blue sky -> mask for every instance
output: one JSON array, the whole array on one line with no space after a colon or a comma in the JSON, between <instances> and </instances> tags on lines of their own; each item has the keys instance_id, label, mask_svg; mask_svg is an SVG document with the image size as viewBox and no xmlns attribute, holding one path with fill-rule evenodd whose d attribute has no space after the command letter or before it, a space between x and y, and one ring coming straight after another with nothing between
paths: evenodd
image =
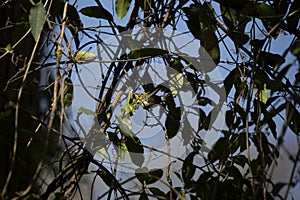
<instances>
[{"instance_id":1,"label":"blue sky","mask_svg":"<svg viewBox=\"0 0 300 200\"><path fill-rule=\"evenodd\" d=\"M85 64L79 67L81 71L81 75L86 85L95 86L99 85L99 77L96 75L101 73L100 68L94 63L88 63L90 64ZM74 114L82 105L86 108L94 110L96 103L93 99L85 96L87 95L81 95L86 92L81 87L77 87L75 95L77 94L79 95L75 97L72 108ZM281 54L286 50L293 38L286 34L280 34L278 38L272 40L271 52ZM279 178L287 181L287 175L290 170L291 166L286 164L288 159L283 152L282 158L280 158L281 162L279 162L279 172L275 174ZM94 18L90 18L82 15L80 15L82 22L83 20L84 27L95 26L99 26L99 20ZM86 116L81 118L82 125L88 130L93 120L93 116ZM93 5L96 6L96 2L95 4L94 1L77 1L77 5L79 10L84 7ZM291 136L286 139L287 147L292 147L298 145L293 134L287 134ZM289 72L289 76L290 82L294 82L294 75L297 70L299 66L293 65ZM221 59L226 61L228 57L229 59L229 54L227 53L225 48L221 44ZM113 6L113 1L102 1L103 5L107 10L111 11ZM119 21L115 13L114 18L117 24L123 25L127 23L129 14L125 18ZM296 58L288 52L286 59L287 64L294 60ZM300 190L299 186L291 190L295 196L295 197L300 196ZM179 26L179 31L187 30L184 21ZM211 135L211 139L212 141L216 140L217 135ZM225 70L220 73L225 77L228 72ZM92 88L87 89L93 94L95 94L95 90ZM229 39L225 39L226 44L231 44L231 40L230 42ZM82 43L89 40L83 36ZM290 148L291 151L295 150L296 152L297 148ZM261 33L256 34L259 38ZM76 83L80 84L76 78ZM286 174L281 172L287 172ZM132 8L128 11L130 12ZM218 9L215 10L218 12ZM233 67L228 68L232 69Z\"/></svg>"}]
</instances>

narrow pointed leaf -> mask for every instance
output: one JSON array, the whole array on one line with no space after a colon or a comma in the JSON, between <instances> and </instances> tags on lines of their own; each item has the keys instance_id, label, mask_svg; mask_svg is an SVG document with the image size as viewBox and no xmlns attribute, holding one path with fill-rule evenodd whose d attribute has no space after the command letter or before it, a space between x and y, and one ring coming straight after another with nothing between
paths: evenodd
<instances>
[{"instance_id":1,"label":"narrow pointed leaf","mask_svg":"<svg viewBox=\"0 0 300 200\"><path fill-rule=\"evenodd\" d=\"M33 36L36 42L43 28L45 21L46 13L44 9L44 7L42 3L36 3L31 9L29 15L29 23L31 28L31 32Z\"/></svg>"},{"instance_id":2,"label":"narrow pointed leaf","mask_svg":"<svg viewBox=\"0 0 300 200\"><path fill-rule=\"evenodd\" d=\"M263 102L265 104L267 102L268 98L268 93L266 88L266 84L264 84L263 89L258 89L256 86L254 89L255 98L261 102Z\"/></svg>"},{"instance_id":3,"label":"narrow pointed leaf","mask_svg":"<svg viewBox=\"0 0 300 200\"><path fill-rule=\"evenodd\" d=\"M162 56L168 53L168 51L162 49L148 48L144 48L142 49L138 49L130 52L130 54L128 56L129 59L136 59L148 57L153 57Z\"/></svg>"},{"instance_id":4,"label":"narrow pointed leaf","mask_svg":"<svg viewBox=\"0 0 300 200\"><path fill-rule=\"evenodd\" d=\"M116 3L116 12L120 20L121 19L127 14L127 13L130 7L131 1L132 0L117 0Z\"/></svg>"},{"instance_id":5,"label":"narrow pointed leaf","mask_svg":"<svg viewBox=\"0 0 300 200\"><path fill-rule=\"evenodd\" d=\"M182 73L175 73L170 75L170 89L173 96L174 97L176 97L179 91L182 87L184 82L184 78Z\"/></svg>"},{"instance_id":6,"label":"narrow pointed leaf","mask_svg":"<svg viewBox=\"0 0 300 200\"><path fill-rule=\"evenodd\" d=\"M116 116L116 118L118 122L121 133L125 136L128 136L132 138L133 137L132 128L132 123L129 115L128 115L124 117L120 116Z\"/></svg>"},{"instance_id":7,"label":"narrow pointed leaf","mask_svg":"<svg viewBox=\"0 0 300 200\"><path fill-rule=\"evenodd\" d=\"M80 51L78 51L75 56L76 61L79 62L87 62L95 60L96 56L96 55L90 52Z\"/></svg>"},{"instance_id":8,"label":"narrow pointed leaf","mask_svg":"<svg viewBox=\"0 0 300 200\"><path fill-rule=\"evenodd\" d=\"M89 16L87 17L92 17L96 18L105 19L111 21L113 21L113 17L104 7L100 6L89 6L91 7L86 7L81 9L80 12L84 15Z\"/></svg>"},{"instance_id":9,"label":"narrow pointed leaf","mask_svg":"<svg viewBox=\"0 0 300 200\"><path fill-rule=\"evenodd\" d=\"M140 167L143 165L145 157L144 156L144 150L140 140L137 137L133 136L130 137L126 136L125 139L125 144L127 148L128 152L132 162L136 165Z\"/></svg>"},{"instance_id":10,"label":"narrow pointed leaf","mask_svg":"<svg viewBox=\"0 0 300 200\"><path fill-rule=\"evenodd\" d=\"M83 113L87 115L97 116L97 114L91 110L88 109L83 107L80 107L78 111L78 113Z\"/></svg>"}]
</instances>

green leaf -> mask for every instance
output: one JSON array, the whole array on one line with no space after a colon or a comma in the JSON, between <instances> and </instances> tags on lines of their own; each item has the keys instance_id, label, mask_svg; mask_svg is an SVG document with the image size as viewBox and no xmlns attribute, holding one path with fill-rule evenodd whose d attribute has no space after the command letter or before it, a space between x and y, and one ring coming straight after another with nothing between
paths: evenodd
<instances>
[{"instance_id":1,"label":"green leaf","mask_svg":"<svg viewBox=\"0 0 300 200\"><path fill-rule=\"evenodd\" d=\"M125 158L125 153L127 153L130 157L130 154L124 141L122 141L117 144L119 156L123 161Z\"/></svg>"},{"instance_id":2,"label":"green leaf","mask_svg":"<svg viewBox=\"0 0 300 200\"><path fill-rule=\"evenodd\" d=\"M131 1L132 0L116 0L116 12L120 20L121 19L127 14L127 13L130 7Z\"/></svg>"},{"instance_id":3,"label":"green leaf","mask_svg":"<svg viewBox=\"0 0 300 200\"><path fill-rule=\"evenodd\" d=\"M65 108L67 108L72 104L73 98L73 84L71 80L72 79L67 78L66 80L65 78L64 85L64 104Z\"/></svg>"},{"instance_id":4,"label":"green leaf","mask_svg":"<svg viewBox=\"0 0 300 200\"><path fill-rule=\"evenodd\" d=\"M237 12L233 9L228 6L223 6L225 5L220 4L221 9L222 17L225 23L228 27L230 29L234 29L238 24L238 19Z\"/></svg>"},{"instance_id":5,"label":"green leaf","mask_svg":"<svg viewBox=\"0 0 300 200\"><path fill-rule=\"evenodd\" d=\"M220 157L225 157L228 153L228 142L227 138L222 138L224 137L220 138L219 138L217 142L215 144L212 149L208 154L208 158L211 162L215 162L217 160L222 158Z\"/></svg>"},{"instance_id":6,"label":"green leaf","mask_svg":"<svg viewBox=\"0 0 300 200\"><path fill-rule=\"evenodd\" d=\"M10 43L5 47L5 51L7 51L9 53L13 53L13 50L11 44Z\"/></svg>"},{"instance_id":7,"label":"green leaf","mask_svg":"<svg viewBox=\"0 0 300 200\"><path fill-rule=\"evenodd\" d=\"M300 62L300 40L296 40L291 46L291 50L290 48L291 53L297 57Z\"/></svg>"},{"instance_id":8,"label":"green leaf","mask_svg":"<svg viewBox=\"0 0 300 200\"><path fill-rule=\"evenodd\" d=\"M135 59L144 58L153 57L162 56L169 53L168 52L168 51L160 49L152 48L142 48L144 49L139 49L131 51L128 56L129 59Z\"/></svg>"},{"instance_id":9,"label":"green leaf","mask_svg":"<svg viewBox=\"0 0 300 200\"><path fill-rule=\"evenodd\" d=\"M258 4L256 7L257 10L255 11L258 12L259 16L262 17L271 18L277 15L277 14L274 8L271 6L264 3L260 3L262 4Z\"/></svg>"},{"instance_id":10,"label":"green leaf","mask_svg":"<svg viewBox=\"0 0 300 200\"><path fill-rule=\"evenodd\" d=\"M66 109L72 104L73 98L73 94L71 93L67 93L66 95L65 93L64 100L64 105Z\"/></svg>"},{"instance_id":11,"label":"green leaf","mask_svg":"<svg viewBox=\"0 0 300 200\"><path fill-rule=\"evenodd\" d=\"M162 200L166 195L166 194L158 188L154 187L150 187L148 188L151 192L156 198L161 197Z\"/></svg>"},{"instance_id":12,"label":"green leaf","mask_svg":"<svg viewBox=\"0 0 300 200\"><path fill-rule=\"evenodd\" d=\"M264 89L259 89L259 88L255 86L254 89L255 98L259 101L264 103L265 105L268 99L268 92L266 88L266 83L264 83L263 88Z\"/></svg>"},{"instance_id":13,"label":"green leaf","mask_svg":"<svg viewBox=\"0 0 300 200\"><path fill-rule=\"evenodd\" d=\"M139 199L140 200L148 200L149 199L145 191L143 191L140 196Z\"/></svg>"},{"instance_id":14,"label":"green leaf","mask_svg":"<svg viewBox=\"0 0 300 200\"><path fill-rule=\"evenodd\" d=\"M208 5L211 5L207 2L203 4L203 5L199 3L190 5L190 7L188 8L182 8L185 13L188 19L186 22L188 27L192 34L195 38L200 40L201 41L201 45L209 54L215 63L218 64L220 61L220 55L219 42L217 37L215 34L216 26L216 22L217 22L212 11L212 8Z\"/></svg>"},{"instance_id":15,"label":"green leaf","mask_svg":"<svg viewBox=\"0 0 300 200\"><path fill-rule=\"evenodd\" d=\"M168 108L170 109L167 115L166 121L165 124L167 134L169 139L173 138L177 134L180 127L181 112L180 107L172 107Z\"/></svg>"},{"instance_id":16,"label":"green leaf","mask_svg":"<svg viewBox=\"0 0 300 200\"><path fill-rule=\"evenodd\" d=\"M235 31L235 30L230 32L229 31L228 35L235 43L236 44L239 46L246 44L249 41L250 37L246 34L242 32L238 31Z\"/></svg>"},{"instance_id":17,"label":"green leaf","mask_svg":"<svg viewBox=\"0 0 300 200\"><path fill-rule=\"evenodd\" d=\"M174 73L176 74L172 73L174 74L170 74L170 81L169 81L171 93L172 93L173 97L176 97L180 88L182 88L184 82L184 78L182 73Z\"/></svg>"},{"instance_id":18,"label":"green leaf","mask_svg":"<svg viewBox=\"0 0 300 200\"><path fill-rule=\"evenodd\" d=\"M140 138L138 138L134 136L131 137L125 136L125 144L127 148L129 155L133 163L138 166L141 167L144 161L144 150L142 145L139 139Z\"/></svg>"},{"instance_id":19,"label":"green leaf","mask_svg":"<svg viewBox=\"0 0 300 200\"><path fill-rule=\"evenodd\" d=\"M238 156L233 156L232 159L234 163L244 168L245 165L248 161L247 157L244 155L236 155Z\"/></svg>"},{"instance_id":20,"label":"green leaf","mask_svg":"<svg viewBox=\"0 0 300 200\"><path fill-rule=\"evenodd\" d=\"M67 10L67 14L69 23L70 23L74 26L78 28L82 28L82 22L78 13L77 9L72 5L68 4Z\"/></svg>"},{"instance_id":21,"label":"green leaf","mask_svg":"<svg viewBox=\"0 0 300 200\"><path fill-rule=\"evenodd\" d=\"M263 24L267 31L271 34L272 37L276 38L279 34L280 30L279 31L279 27L276 27L277 24L280 20L279 13L276 13L276 11L273 6L263 3L262 3L255 6L254 7L254 13L257 13L259 18L261 19ZM273 30L270 33L269 31ZM275 30L274 28L275 26Z\"/></svg>"},{"instance_id":22,"label":"green leaf","mask_svg":"<svg viewBox=\"0 0 300 200\"><path fill-rule=\"evenodd\" d=\"M237 67L231 71L227 76L224 81L224 85L226 93L226 96L228 96L234 84L239 84L241 82L240 78L241 74L240 76L240 71L238 67Z\"/></svg>"},{"instance_id":23,"label":"green leaf","mask_svg":"<svg viewBox=\"0 0 300 200\"><path fill-rule=\"evenodd\" d=\"M193 152L191 153L185 158L182 168L182 177L185 183L186 183L190 182L194 175L196 171L196 167L193 163L194 157L196 154L197 153Z\"/></svg>"},{"instance_id":24,"label":"green leaf","mask_svg":"<svg viewBox=\"0 0 300 200\"><path fill-rule=\"evenodd\" d=\"M75 55L75 60L80 63L85 62L85 63L88 62L95 60L96 56L96 55L90 52L80 51L78 51Z\"/></svg>"},{"instance_id":25,"label":"green leaf","mask_svg":"<svg viewBox=\"0 0 300 200\"><path fill-rule=\"evenodd\" d=\"M108 12L102 5L100 6L92 6L86 7L81 9L80 12L84 15L89 16L87 17L92 17L96 18L105 19L109 21L113 21L113 17L110 12Z\"/></svg>"},{"instance_id":26,"label":"green leaf","mask_svg":"<svg viewBox=\"0 0 300 200\"><path fill-rule=\"evenodd\" d=\"M107 154L106 147L105 149L104 147L100 149L96 152L99 157L105 159Z\"/></svg>"},{"instance_id":27,"label":"green leaf","mask_svg":"<svg viewBox=\"0 0 300 200\"><path fill-rule=\"evenodd\" d=\"M153 169L149 171L147 167L144 167L136 169L135 174L137 178L140 182L140 183L144 184L144 181L147 184L152 184L156 182L161 178L163 174L163 170L161 169Z\"/></svg>"},{"instance_id":28,"label":"green leaf","mask_svg":"<svg viewBox=\"0 0 300 200\"><path fill-rule=\"evenodd\" d=\"M87 115L97 116L97 114L93 111L88 109L81 106L78 111L78 113L83 113Z\"/></svg>"},{"instance_id":29,"label":"green leaf","mask_svg":"<svg viewBox=\"0 0 300 200\"><path fill-rule=\"evenodd\" d=\"M31 32L33 36L36 42L39 36L42 31L45 21L46 17L46 13L44 9L44 5L40 2L36 4L30 9L29 18L29 23L31 28Z\"/></svg>"},{"instance_id":30,"label":"green leaf","mask_svg":"<svg viewBox=\"0 0 300 200\"><path fill-rule=\"evenodd\" d=\"M288 29L292 31L297 29L299 25L300 19L300 11L299 13L300 1L298 0L294 0L291 4L289 12L287 16L288 16L286 20L287 20L287 25Z\"/></svg>"},{"instance_id":31,"label":"green leaf","mask_svg":"<svg viewBox=\"0 0 300 200\"><path fill-rule=\"evenodd\" d=\"M209 112L209 113L206 117L206 114L200 107L199 111L199 115L200 119L199 122L199 126L200 130L205 129L203 130L208 130L210 126L211 118L211 112Z\"/></svg>"},{"instance_id":32,"label":"green leaf","mask_svg":"<svg viewBox=\"0 0 300 200\"><path fill-rule=\"evenodd\" d=\"M286 104L286 113L287 117L285 118L290 119L287 122L289 127L295 134L299 135L300 133L300 115L299 111L295 107L290 101L287 101Z\"/></svg>"},{"instance_id":33,"label":"green leaf","mask_svg":"<svg viewBox=\"0 0 300 200\"><path fill-rule=\"evenodd\" d=\"M130 115L134 115L135 114L136 106L135 104L129 103L127 104L126 104L122 107L122 111L123 111L125 115L130 114Z\"/></svg>"},{"instance_id":34,"label":"green leaf","mask_svg":"<svg viewBox=\"0 0 300 200\"><path fill-rule=\"evenodd\" d=\"M129 136L129 137L133 138L132 127L132 123L129 115L124 116L126 117L118 116L116 116L121 133L125 136Z\"/></svg>"},{"instance_id":35,"label":"green leaf","mask_svg":"<svg viewBox=\"0 0 300 200\"><path fill-rule=\"evenodd\" d=\"M240 133L238 138L238 142L240 147L240 152L242 152L246 150L247 149L246 142L248 138L246 138L246 133L244 132L242 133Z\"/></svg>"},{"instance_id":36,"label":"green leaf","mask_svg":"<svg viewBox=\"0 0 300 200\"><path fill-rule=\"evenodd\" d=\"M107 186L111 187L114 182L115 184L115 180L113 175L107 170L102 170L100 169L95 172L100 176L103 181Z\"/></svg>"},{"instance_id":37,"label":"green leaf","mask_svg":"<svg viewBox=\"0 0 300 200\"><path fill-rule=\"evenodd\" d=\"M262 67L269 66L276 68L285 62L285 60L282 56L278 54L274 54L269 52L261 51L260 53L257 61Z\"/></svg>"},{"instance_id":38,"label":"green leaf","mask_svg":"<svg viewBox=\"0 0 300 200\"><path fill-rule=\"evenodd\" d=\"M200 39L201 43L201 45L208 53L211 57L213 61L217 64L220 62L220 53L219 42L217 37L214 33L210 31L207 31L202 34Z\"/></svg>"},{"instance_id":39,"label":"green leaf","mask_svg":"<svg viewBox=\"0 0 300 200\"><path fill-rule=\"evenodd\" d=\"M227 172L229 176L233 177L233 180L235 184L233 185L239 186L237 187L242 188L243 184L243 177L239 169L233 165L226 165L226 168L224 170L227 175Z\"/></svg>"},{"instance_id":40,"label":"green leaf","mask_svg":"<svg viewBox=\"0 0 300 200\"><path fill-rule=\"evenodd\" d=\"M254 54L255 55L259 53L263 47L263 46L266 41L265 39L260 39L262 40L258 39L255 39L250 41L250 45L252 46L252 51Z\"/></svg>"},{"instance_id":41,"label":"green leaf","mask_svg":"<svg viewBox=\"0 0 300 200\"><path fill-rule=\"evenodd\" d=\"M233 110L227 110L226 113L225 122L227 126L229 129L233 129L234 127L233 128L234 118L234 114Z\"/></svg>"},{"instance_id":42,"label":"green leaf","mask_svg":"<svg viewBox=\"0 0 300 200\"><path fill-rule=\"evenodd\" d=\"M283 187L288 185L289 184L282 182L280 182L276 184L275 185L272 190L272 194L276 196L277 195L278 195L280 191Z\"/></svg>"}]
</instances>

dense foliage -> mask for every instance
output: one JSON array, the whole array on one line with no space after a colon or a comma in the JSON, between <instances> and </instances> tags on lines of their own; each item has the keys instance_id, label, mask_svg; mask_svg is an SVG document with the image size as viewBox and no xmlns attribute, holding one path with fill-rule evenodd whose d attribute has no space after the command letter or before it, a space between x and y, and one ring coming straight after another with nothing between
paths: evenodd
<instances>
[{"instance_id":1,"label":"dense foliage","mask_svg":"<svg viewBox=\"0 0 300 200\"><path fill-rule=\"evenodd\" d=\"M85 2L60 0L42 1L9 1L1 0L0 5L0 185L1 199L84 199L88 198L121 199L292 199L291 189L299 187L300 175L300 113L299 109L300 99L300 0L283 0L257 1L243 0L214 0L210 1L194 0L118 0L109 2L94 0ZM141 130L154 130L158 127L165 143L165 149L160 149L146 143L135 131L131 121L141 117L142 113L146 115ZM282 156L289 167L286 179L275 179ZM147 159L149 152L163 156L166 166L156 164L154 168ZM176 138L180 139L182 147L189 147L185 154L173 156L171 152ZM154 66L166 65L166 82L153 82L151 70L159 77L164 73ZM200 59L195 59L182 50L190 43L196 45ZM181 95L191 90L196 103L187 110L184 103L188 98ZM89 86L84 77L89 73L98 78L95 85ZM178 32L191 41L179 41L175 39ZM177 31L172 37L162 37L166 30ZM219 113L224 117L224 123L217 126ZM89 102L81 102L83 93L89 95ZM207 139L212 132L215 136L212 146ZM212 81L214 71L220 72L221 76ZM124 170L124 162L130 165L131 172ZM115 151L115 157L107 158L111 149ZM84 120L92 121L88 129ZM94 109L87 108L90 103L95 105ZM289 147L291 137L294 145ZM114 113L118 107L120 112Z\"/></svg>"}]
</instances>

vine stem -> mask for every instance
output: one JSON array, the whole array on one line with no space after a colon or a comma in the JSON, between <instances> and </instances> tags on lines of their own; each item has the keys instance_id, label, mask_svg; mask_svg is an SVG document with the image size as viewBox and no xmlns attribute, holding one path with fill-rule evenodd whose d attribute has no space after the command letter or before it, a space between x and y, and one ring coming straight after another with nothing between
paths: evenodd
<instances>
[{"instance_id":1,"label":"vine stem","mask_svg":"<svg viewBox=\"0 0 300 200\"><path fill-rule=\"evenodd\" d=\"M6 191L10 182L15 164L17 151L18 141L18 134L19 120L20 102L25 82L29 73L29 70L34 58L35 53L37 50L38 46L41 36L42 31L38 36L37 40L32 51L29 61L27 64L23 78L19 90L15 107L15 119L14 128L15 126L14 135L14 140L12 156L11 163L11 168L9 172L1 194L1 199L3 199L6 193ZM15 44L14 44L12 48L16 47L27 35L31 30L30 28L21 39ZM25 191L28 192L31 188L31 184ZM51 4L48 9L49 11L51 7ZM2 54L1 58L4 56ZM46 18L43 20L46 21Z\"/></svg>"}]
</instances>

